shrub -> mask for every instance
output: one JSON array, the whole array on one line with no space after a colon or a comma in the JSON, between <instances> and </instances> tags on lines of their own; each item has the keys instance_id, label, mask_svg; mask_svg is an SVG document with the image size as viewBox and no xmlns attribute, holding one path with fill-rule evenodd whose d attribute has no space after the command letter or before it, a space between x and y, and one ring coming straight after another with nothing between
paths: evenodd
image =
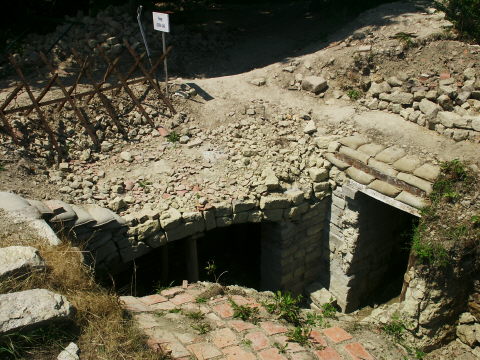
<instances>
[{"instance_id":1,"label":"shrub","mask_svg":"<svg viewBox=\"0 0 480 360\"><path fill-rule=\"evenodd\" d=\"M440 10L445 12L447 17L461 33L475 39L476 42L480 41L480 0L440 0L435 2L436 7Z\"/></svg>"}]
</instances>

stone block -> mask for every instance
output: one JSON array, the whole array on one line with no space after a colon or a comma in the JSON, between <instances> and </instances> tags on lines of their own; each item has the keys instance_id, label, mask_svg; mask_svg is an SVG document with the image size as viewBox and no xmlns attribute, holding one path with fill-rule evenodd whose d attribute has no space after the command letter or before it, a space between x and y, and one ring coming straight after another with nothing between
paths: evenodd
<instances>
[{"instance_id":1,"label":"stone block","mask_svg":"<svg viewBox=\"0 0 480 360\"><path fill-rule=\"evenodd\" d=\"M333 153L327 153L324 155L327 160L341 170L344 170L346 169L351 166L347 163L341 160L337 159Z\"/></svg>"},{"instance_id":2,"label":"stone block","mask_svg":"<svg viewBox=\"0 0 480 360\"><path fill-rule=\"evenodd\" d=\"M263 212L263 216L266 221L270 221L275 222L281 221L283 217L283 209L265 209Z\"/></svg>"},{"instance_id":3,"label":"stone block","mask_svg":"<svg viewBox=\"0 0 480 360\"><path fill-rule=\"evenodd\" d=\"M413 103L413 94L405 92L395 92L391 94L390 95L390 101L396 104L405 105L412 105Z\"/></svg>"},{"instance_id":4,"label":"stone block","mask_svg":"<svg viewBox=\"0 0 480 360\"><path fill-rule=\"evenodd\" d=\"M177 209L173 208L169 208L168 210L160 215L160 223L161 227L165 230L170 230L175 228L182 224L182 216L181 214Z\"/></svg>"},{"instance_id":5,"label":"stone block","mask_svg":"<svg viewBox=\"0 0 480 360\"><path fill-rule=\"evenodd\" d=\"M318 183L313 183L313 188L314 192L328 191L330 188L330 183L328 182L322 182Z\"/></svg>"},{"instance_id":6,"label":"stone block","mask_svg":"<svg viewBox=\"0 0 480 360\"><path fill-rule=\"evenodd\" d=\"M215 213L213 209L212 210L208 210L203 212L203 215L207 231L214 229L216 226L216 222Z\"/></svg>"},{"instance_id":7,"label":"stone block","mask_svg":"<svg viewBox=\"0 0 480 360\"><path fill-rule=\"evenodd\" d=\"M343 145L354 150L355 150L359 147L369 142L367 138L360 135L355 135L353 136L345 137L338 140L339 143Z\"/></svg>"},{"instance_id":8,"label":"stone block","mask_svg":"<svg viewBox=\"0 0 480 360\"><path fill-rule=\"evenodd\" d=\"M249 212L243 212L239 213L234 213L232 223L235 224L239 224L248 222L249 216Z\"/></svg>"},{"instance_id":9,"label":"stone block","mask_svg":"<svg viewBox=\"0 0 480 360\"><path fill-rule=\"evenodd\" d=\"M224 217L216 217L216 223L217 227L227 227L231 225L232 225L233 221L231 217L227 216L222 216Z\"/></svg>"},{"instance_id":10,"label":"stone block","mask_svg":"<svg viewBox=\"0 0 480 360\"><path fill-rule=\"evenodd\" d=\"M46 269L45 263L39 254L36 248L28 246L10 246L8 247L0 248L0 281L12 276L19 277L35 271Z\"/></svg>"},{"instance_id":11,"label":"stone block","mask_svg":"<svg viewBox=\"0 0 480 360\"><path fill-rule=\"evenodd\" d=\"M375 179L374 177L364 172L353 167L351 167L346 170L346 174L352 179L357 182L361 184L367 185Z\"/></svg>"},{"instance_id":12,"label":"stone block","mask_svg":"<svg viewBox=\"0 0 480 360\"><path fill-rule=\"evenodd\" d=\"M372 157L376 156L377 154L385 149L385 146L379 144L371 143L367 143L369 144L365 144L359 147L357 150L366 154Z\"/></svg>"},{"instance_id":13,"label":"stone block","mask_svg":"<svg viewBox=\"0 0 480 360\"><path fill-rule=\"evenodd\" d=\"M254 201L244 201L234 200L232 204L233 209L233 213L238 213L254 209L257 205L258 204Z\"/></svg>"},{"instance_id":14,"label":"stone block","mask_svg":"<svg viewBox=\"0 0 480 360\"><path fill-rule=\"evenodd\" d=\"M425 114L428 119L432 119L435 118L438 113L441 109L441 107L435 103L431 101L426 99L422 99L419 104L419 108L422 113Z\"/></svg>"},{"instance_id":15,"label":"stone block","mask_svg":"<svg viewBox=\"0 0 480 360\"><path fill-rule=\"evenodd\" d=\"M284 209L289 207L290 205L290 200L286 196L278 194L273 194L275 195L263 196L261 197L260 202L260 207L262 210L265 209Z\"/></svg>"},{"instance_id":16,"label":"stone block","mask_svg":"<svg viewBox=\"0 0 480 360\"><path fill-rule=\"evenodd\" d=\"M308 171L310 178L315 182L321 182L327 179L328 179L329 172L328 171L326 168L309 168Z\"/></svg>"},{"instance_id":17,"label":"stone block","mask_svg":"<svg viewBox=\"0 0 480 360\"><path fill-rule=\"evenodd\" d=\"M346 205L346 201L342 198L334 195L333 197L332 195L332 204L337 207L341 209L344 209Z\"/></svg>"},{"instance_id":18,"label":"stone block","mask_svg":"<svg viewBox=\"0 0 480 360\"><path fill-rule=\"evenodd\" d=\"M286 191L285 194L292 204L296 206L300 204L304 201L304 192L298 189L290 189Z\"/></svg>"},{"instance_id":19,"label":"stone block","mask_svg":"<svg viewBox=\"0 0 480 360\"><path fill-rule=\"evenodd\" d=\"M382 194L386 195L390 197L394 197L398 195L401 191L402 190L392 185L380 180L374 180L373 182L368 185L368 187Z\"/></svg>"},{"instance_id":20,"label":"stone block","mask_svg":"<svg viewBox=\"0 0 480 360\"><path fill-rule=\"evenodd\" d=\"M398 160L404 156L405 156L405 151L401 148L394 146L390 146L392 147L387 148L376 155L375 159L382 162L389 164L391 164Z\"/></svg>"},{"instance_id":21,"label":"stone block","mask_svg":"<svg viewBox=\"0 0 480 360\"><path fill-rule=\"evenodd\" d=\"M427 194L431 193L432 189L432 185L431 183L416 176L410 174L404 173L399 173L397 176L398 179L403 181L426 192Z\"/></svg>"},{"instance_id":22,"label":"stone block","mask_svg":"<svg viewBox=\"0 0 480 360\"><path fill-rule=\"evenodd\" d=\"M343 146L340 149L339 153L343 154L351 158L359 161L365 164L367 164L370 157L370 156L362 152Z\"/></svg>"},{"instance_id":23,"label":"stone block","mask_svg":"<svg viewBox=\"0 0 480 360\"><path fill-rule=\"evenodd\" d=\"M144 239L153 235L161 231L160 222L157 220L150 220L136 227L136 232L138 239L138 240L143 241Z\"/></svg>"},{"instance_id":24,"label":"stone block","mask_svg":"<svg viewBox=\"0 0 480 360\"><path fill-rule=\"evenodd\" d=\"M440 173L440 167L438 166L426 163L421 166L414 171L414 175L432 182L436 180Z\"/></svg>"},{"instance_id":25,"label":"stone block","mask_svg":"<svg viewBox=\"0 0 480 360\"><path fill-rule=\"evenodd\" d=\"M302 89L308 91L315 93L319 93L325 91L328 87L327 81L323 78L318 76L308 76L303 79L302 84Z\"/></svg>"},{"instance_id":26,"label":"stone block","mask_svg":"<svg viewBox=\"0 0 480 360\"><path fill-rule=\"evenodd\" d=\"M393 163L393 167L398 170L404 172L413 172L421 163L420 159L416 157L410 156L408 155L401 158L395 162Z\"/></svg>"},{"instance_id":27,"label":"stone block","mask_svg":"<svg viewBox=\"0 0 480 360\"><path fill-rule=\"evenodd\" d=\"M218 217L222 217L231 216L233 212L232 209L232 205L228 203L224 202L220 203L217 203L213 204L213 206L215 210L215 215L218 219Z\"/></svg>"},{"instance_id":28,"label":"stone block","mask_svg":"<svg viewBox=\"0 0 480 360\"><path fill-rule=\"evenodd\" d=\"M149 247L153 248L157 248L166 244L167 242L167 238L164 232L159 232L143 240Z\"/></svg>"},{"instance_id":29,"label":"stone block","mask_svg":"<svg viewBox=\"0 0 480 360\"><path fill-rule=\"evenodd\" d=\"M448 128L457 127L461 127L463 128L467 126L467 121L464 119L459 115L455 113L446 111L442 111L437 114L437 120L444 126Z\"/></svg>"},{"instance_id":30,"label":"stone block","mask_svg":"<svg viewBox=\"0 0 480 360\"><path fill-rule=\"evenodd\" d=\"M74 309L66 297L52 292L45 289L35 289L4 294L0 294L0 333L12 332L21 330L24 331L32 328L50 324L60 321L64 321L73 316Z\"/></svg>"},{"instance_id":31,"label":"stone block","mask_svg":"<svg viewBox=\"0 0 480 360\"><path fill-rule=\"evenodd\" d=\"M419 197L405 191L402 191L396 198L396 200L400 201L415 208L420 209L424 208L426 206L426 202L424 198Z\"/></svg>"},{"instance_id":32,"label":"stone block","mask_svg":"<svg viewBox=\"0 0 480 360\"><path fill-rule=\"evenodd\" d=\"M249 213L248 222L255 223L259 223L261 222L263 218L263 214L262 211L258 210L254 210L247 212Z\"/></svg>"},{"instance_id":33,"label":"stone block","mask_svg":"<svg viewBox=\"0 0 480 360\"><path fill-rule=\"evenodd\" d=\"M370 160L369 158L368 166L378 171L383 174L388 176L395 177L398 173L399 172L389 165L375 159L371 158Z\"/></svg>"}]
</instances>

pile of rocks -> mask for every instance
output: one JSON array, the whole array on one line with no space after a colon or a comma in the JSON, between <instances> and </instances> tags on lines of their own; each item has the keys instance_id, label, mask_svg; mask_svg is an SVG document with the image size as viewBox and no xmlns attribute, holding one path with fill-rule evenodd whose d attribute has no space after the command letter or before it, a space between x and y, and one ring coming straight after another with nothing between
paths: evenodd
<instances>
[{"instance_id":1,"label":"pile of rocks","mask_svg":"<svg viewBox=\"0 0 480 360\"><path fill-rule=\"evenodd\" d=\"M450 74L442 74L438 77L428 73L422 74L416 78L405 76L391 77L381 82L373 82L367 93L367 97L360 102L372 110L387 110L400 115L407 120L436 131L457 141L469 139L475 142L480 142L480 77L474 68L467 68L460 79L451 78Z\"/></svg>"}]
</instances>

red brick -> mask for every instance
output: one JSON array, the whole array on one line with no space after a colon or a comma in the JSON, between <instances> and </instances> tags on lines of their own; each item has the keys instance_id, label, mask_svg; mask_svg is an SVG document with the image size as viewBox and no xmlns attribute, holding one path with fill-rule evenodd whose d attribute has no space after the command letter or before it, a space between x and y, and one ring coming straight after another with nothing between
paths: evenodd
<instances>
[{"instance_id":1,"label":"red brick","mask_svg":"<svg viewBox=\"0 0 480 360\"><path fill-rule=\"evenodd\" d=\"M343 329L338 327L334 327L326 329L323 332L329 339L335 343L338 343L347 340L352 339L352 336L347 332Z\"/></svg>"},{"instance_id":2,"label":"red brick","mask_svg":"<svg viewBox=\"0 0 480 360\"><path fill-rule=\"evenodd\" d=\"M173 298L170 301L176 305L181 305L187 303L193 302L195 301L194 297L189 294L184 293L186 294L181 294L177 295Z\"/></svg>"},{"instance_id":3,"label":"red brick","mask_svg":"<svg viewBox=\"0 0 480 360\"><path fill-rule=\"evenodd\" d=\"M222 303L222 304L215 305L213 308L216 313L221 317L224 318L232 317L234 313L234 312L230 304L226 303Z\"/></svg>"},{"instance_id":4,"label":"red brick","mask_svg":"<svg viewBox=\"0 0 480 360\"><path fill-rule=\"evenodd\" d=\"M152 295L146 296L140 298L140 299L143 303L147 305L151 305L167 301L167 298L157 294Z\"/></svg>"},{"instance_id":5,"label":"red brick","mask_svg":"<svg viewBox=\"0 0 480 360\"><path fill-rule=\"evenodd\" d=\"M149 308L142 302L136 298L131 296L123 296L119 298L121 299L120 300L123 304L123 308L129 311L134 312L142 312L149 311Z\"/></svg>"},{"instance_id":6,"label":"red brick","mask_svg":"<svg viewBox=\"0 0 480 360\"><path fill-rule=\"evenodd\" d=\"M273 335L287 332L288 330L286 327L277 323L271 322L261 322L260 325L266 332L269 335Z\"/></svg>"},{"instance_id":7,"label":"red brick","mask_svg":"<svg viewBox=\"0 0 480 360\"><path fill-rule=\"evenodd\" d=\"M172 288L161 291L161 295L167 297L167 298L171 298L178 294L183 293L184 291L184 290L180 288L175 287L173 288Z\"/></svg>"},{"instance_id":8,"label":"red brick","mask_svg":"<svg viewBox=\"0 0 480 360\"><path fill-rule=\"evenodd\" d=\"M193 344L186 347L199 359L203 359L205 360L213 358L222 355L222 353L218 348L211 344L207 343L200 343L196 344Z\"/></svg>"},{"instance_id":9,"label":"red brick","mask_svg":"<svg viewBox=\"0 0 480 360\"><path fill-rule=\"evenodd\" d=\"M238 340L235 334L231 329L227 328L223 328L223 329L216 330L211 333L212 338L215 345L220 348L238 344Z\"/></svg>"},{"instance_id":10,"label":"red brick","mask_svg":"<svg viewBox=\"0 0 480 360\"><path fill-rule=\"evenodd\" d=\"M346 351L350 356L352 360L374 360L374 357L368 353L360 343L357 342L346 345L344 347Z\"/></svg>"},{"instance_id":11,"label":"red brick","mask_svg":"<svg viewBox=\"0 0 480 360\"><path fill-rule=\"evenodd\" d=\"M176 308L176 305L169 301L164 302L151 305L149 308L150 310L159 311L167 311Z\"/></svg>"},{"instance_id":12,"label":"red brick","mask_svg":"<svg viewBox=\"0 0 480 360\"><path fill-rule=\"evenodd\" d=\"M190 354L186 348L179 342L169 342L171 343L167 343L161 344L161 347L164 352L167 353L171 354L173 358L177 359L178 358L189 356Z\"/></svg>"},{"instance_id":13,"label":"red brick","mask_svg":"<svg viewBox=\"0 0 480 360\"><path fill-rule=\"evenodd\" d=\"M255 327L253 324L240 320L233 320L228 322L228 325L234 329L239 332L241 332L245 330L254 328Z\"/></svg>"},{"instance_id":14,"label":"red brick","mask_svg":"<svg viewBox=\"0 0 480 360\"><path fill-rule=\"evenodd\" d=\"M272 348L265 350L261 351L258 355L259 355L260 359L265 360L286 360L287 358L279 353L278 349L274 348Z\"/></svg>"},{"instance_id":15,"label":"red brick","mask_svg":"<svg viewBox=\"0 0 480 360\"><path fill-rule=\"evenodd\" d=\"M270 344L269 340L265 335L263 332L257 331L256 332L252 332L245 335L245 339L250 340L251 342L251 347L255 350L259 350L264 349L270 346Z\"/></svg>"},{"instance_id":16,"label":"red brick","mask_svg":"<svg viewBox=\"0 0 480 360\"><path fill-rule=\"evenodd\" d=\"M305 348L304 348L299 344L295 342L289 341L288 337L284 335L277 335L273 337L273 342L276 342L284 348L286 344L286 351L290 353L305 351Z\"/></svg>"},{"instance_id":17,"label":"red brick","mask_svg":"<svg viewBox=\"0 0 480 360\"><path fill-rule=\"evenodd\" d=\"M327 344L325 340L319 331L315 330L312 330L310 333L310 338L312 342L321 346L327 346Z\"/></svg>"},{"instance_id":18,"label":"red brick","mask_svg":"<svg viewBox=\"0 0 480 360\"><path fill-rule=\"evenodd\" d=\"M343 360L341 356L333 348L329 347L325 347L324 349L315 351L315 353L320 360Z\"/></svg>"},{"instance_id":19,"label":"red brick","mask_svg":"<svg viewBox=\"0 0 480 360\"><path fill-rule=\"evenodd\" d=\"M222 349L222 350L226 356L226 360L254 360L256 359L255 355L251 353L246 351L242 348L239 346L232 346L234 347L230 347Z\"/></svg>"}]
</instances>

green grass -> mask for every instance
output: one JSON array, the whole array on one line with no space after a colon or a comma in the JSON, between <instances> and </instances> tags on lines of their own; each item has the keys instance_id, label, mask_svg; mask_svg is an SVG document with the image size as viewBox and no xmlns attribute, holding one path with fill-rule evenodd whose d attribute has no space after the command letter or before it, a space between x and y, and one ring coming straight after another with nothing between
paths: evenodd
<instances>
[{"instance_id":1,"label":"green grass","mask_svg":"<svg viewBox=\"0 0 480 360\"><path fill-rule=\"evenodd\" d=\"M192 320L197 321L204 319L204 314L200 311L190 311L186 312L182 312L185 316Z\"/></svg>"},{"instance_id":2,"label":"green grass","mask_svg":"<svg viewBox=\"0 0 480 360\"><path fill-rule=\"evenodd\" d=\"M435 6L446 14L447 19L451 21L459 32L466 37L475 40L477 43L480 42L480 0L439 0L434 2Z\"/></svg>"},{"instance_id":3,"label":"green grass","mask_svg":"<svg viewBox=\"0 0 480 360\"><path fill-rule=\"evenodd\" d=\"M200 321L201 322L196 322L190 326L200 334L205 334L211 331L212 329L210 325L208 323Z\"/></svg>"},{"instance_id":4,"label":"green grass","mask_svg":"<svg viewBox=\"0 0 480 360\"><path fill-rule=\"evenodd\" d=\"M1 163L0 164L0 171L5 171L6 170L4 165Z\"/></svg>"},{"instance_id":5,"label":"green grass","mask_svg":"<svg viewBox=\"0 0 480 360\"><path fill-rule=\"evenodd\" d=\"M332 304L333 303L329 302L321 305L322 313L323 316L327 318L336 318L336 314L337 310L336 309ZM329 300L332 301L332 299Z\"/></svg>"},{"instance_id":6,"label":"green grass","mask_svg":"<svg viewBox=\"0 0 480 360\"><path fill-rule=\"evenodd\" d=\"M406 45L404 46L411 47L414 43L413 39L417 36L412 33L400 32L398 32L392 37L399 40L405 44Z\"/></svg>"},{"instance_id":7,"label":"green grass","mask_svg":"<svg viewBox=\"0 0 480 360\"><path fill-rule=\"evenodd\" d=\"M275 343L274 341L273 346L278 349L279 353L284 354L286 354L287 346L288 348L288 343L284 343L286 344L282 346L280 343L276 342Z\"/></svg>"},{"instance_id":8,"label":"green grass","mask_svg":"<svg viewBox=\"0 0 480 360\"><path fill-rule=\"evenodd\" d=\"M203 297L198 297L195 299L196 303L206 303L207 301L207 299Z\"/></svg>"}]
</instances>

